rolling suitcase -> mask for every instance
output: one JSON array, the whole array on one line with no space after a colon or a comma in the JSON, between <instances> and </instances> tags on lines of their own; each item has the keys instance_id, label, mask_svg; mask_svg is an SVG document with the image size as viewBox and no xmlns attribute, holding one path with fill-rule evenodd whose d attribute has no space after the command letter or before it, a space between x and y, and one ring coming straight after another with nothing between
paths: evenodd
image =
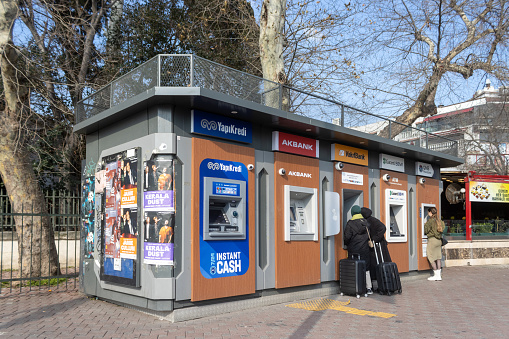
<instances>
[{"instance_id":1,"label":"rolling suitcase","mask_svg":"<svg viewBox=\"0 0 509 339\"><path fill-rule=\"evenodd\" d=\"M380 294L385 294L390 295L395 292L402 293L402 290L399 273L396 263L392 262L384 262L382 251L380 243L374 243L375 256L377 261L376 271L376 275L378 286L378 290ZM379 256L377 252L381 253L379 258Z\"/></svg>"},{"instance_id":2,"label":"rolling suitcase","mask_svg":"<svg viewBox=\"0 0 509 339\"><path fill-rule=\"evenodd\" d=\"M358 299L363 293L367 298L366 281L366 262L360 259L360 255L354 254L351 258L343 259L339 261L340 294L355 295ZM353 257L357 255L357 258Z\"/></svg>"}]
</instances>

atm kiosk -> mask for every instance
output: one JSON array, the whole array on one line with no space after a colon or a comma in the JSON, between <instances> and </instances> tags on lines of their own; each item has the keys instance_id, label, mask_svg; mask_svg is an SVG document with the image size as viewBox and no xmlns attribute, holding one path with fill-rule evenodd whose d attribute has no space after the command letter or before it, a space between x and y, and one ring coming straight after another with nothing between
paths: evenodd
<instances>
[{"instance_id":1,"label":"atm kiosk","mask_svg":"<svg viewBox=\"0 0 509 339\"><path fill-rule=\"evenodd\" d=\"M402 272L408 272L408 240L415 236L415 216L408 211L411 204L438 202L439 191L418 187L419 197L416 203L409 190L409 176L415 181L415 174L400 168L400 164L416 165L420 175L430 168L458 164L458 158L340 126L276 109L234 94L199 87L200 81L178 88L160 85L124 99L123 103L102 109L94 100L79 103L87 114L76 120L75 133L86 134L87 156L83 179L96 177L95 234L91 231L92 241L81 240L82 250L87 252L82 261L83 291L89 295L148 310L164 312L233 300L242 301L269 295L283 297L293 291L314 293L327 288L333 293L337 292L338 261L347 256L340 230L351 217L352 205L369 206L387 226L387 238L393 258ZM400 181L385 182L381 176L388 171L400 176ZM128 162L133 178L123 175L122 169ZM123 87L109 85L114 97ZM234 87L240 91L258 89L247 85ZM130 82L145 81L147 77L131 77ZM434 166L417 162L422 156ZM190 63L192 76L200 76ZM439 186L430 178L425 185ZM422 204L423 216L428 205ZM370 190L370 185L377 183L376 189ZM393 156L404 153L405 159Z\"/></svg>"}]
</instances>

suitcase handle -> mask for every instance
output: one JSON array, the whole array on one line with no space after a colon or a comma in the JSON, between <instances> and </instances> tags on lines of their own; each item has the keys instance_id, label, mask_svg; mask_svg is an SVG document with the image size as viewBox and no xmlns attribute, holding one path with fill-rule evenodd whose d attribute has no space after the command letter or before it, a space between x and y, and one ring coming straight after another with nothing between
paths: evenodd
<instances>
[{"instance_id":1,"label":"suitcase handle","mask_svg":"<svg viewBox=\"0 0 509 339\"><path fill-rule=\"evenodd\" d=\"M356 253L352 253L351 257L352 259L356 259L360 260L361 258L360 254Z\"/></svg>"}]
</instances>

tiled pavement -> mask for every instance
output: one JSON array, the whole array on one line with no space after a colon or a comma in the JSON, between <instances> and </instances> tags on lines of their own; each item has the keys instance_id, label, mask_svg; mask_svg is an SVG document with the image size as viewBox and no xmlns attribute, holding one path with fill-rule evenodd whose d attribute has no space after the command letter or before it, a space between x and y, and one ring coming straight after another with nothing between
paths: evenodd
<instances>
[{"instance_id":1,"label":"tiled pavement","mask_svg":"<svg viewBox=\"0 0 509 339\"><path fill-rule=\"evenodd\" d=\"M475 266L445 268L442 282L429 282L426 274L403 278L403 294L391 296L383 296L376 294L360 299L344 296L334 295L326 298L341 301L351 301L348 307L369 311L391 313L397 315L388 319L364 315L351 314L336 310L314 311L287 307L288 303L261 307L248 310L177 323L171 323L153 316L106 302L85 297L75 290L64 292L39 291L21 294L9 294L0 296L0 338L139 338L223 338L253 337L258 338L493 338L509 338L509 265Z\"/></svg>"}]
</instances>

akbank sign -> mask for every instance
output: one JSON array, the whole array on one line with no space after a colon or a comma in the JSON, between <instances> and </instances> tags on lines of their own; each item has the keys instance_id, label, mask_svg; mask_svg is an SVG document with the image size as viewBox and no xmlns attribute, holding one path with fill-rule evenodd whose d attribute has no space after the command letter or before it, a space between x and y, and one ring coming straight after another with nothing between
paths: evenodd
<instances>
[{"instance_id":1,"label":"akbank sign","mask_svg":"<svg viewBox=\"0 0 509 339\"><path fill-rule=\"evenodd\" d=\"M252 127L251 123L230 118L223 116L192 109L191 130L192 133L200 134L218 138L226 139L246 143L252 143Z\"/></svg>"}]
</instances>

